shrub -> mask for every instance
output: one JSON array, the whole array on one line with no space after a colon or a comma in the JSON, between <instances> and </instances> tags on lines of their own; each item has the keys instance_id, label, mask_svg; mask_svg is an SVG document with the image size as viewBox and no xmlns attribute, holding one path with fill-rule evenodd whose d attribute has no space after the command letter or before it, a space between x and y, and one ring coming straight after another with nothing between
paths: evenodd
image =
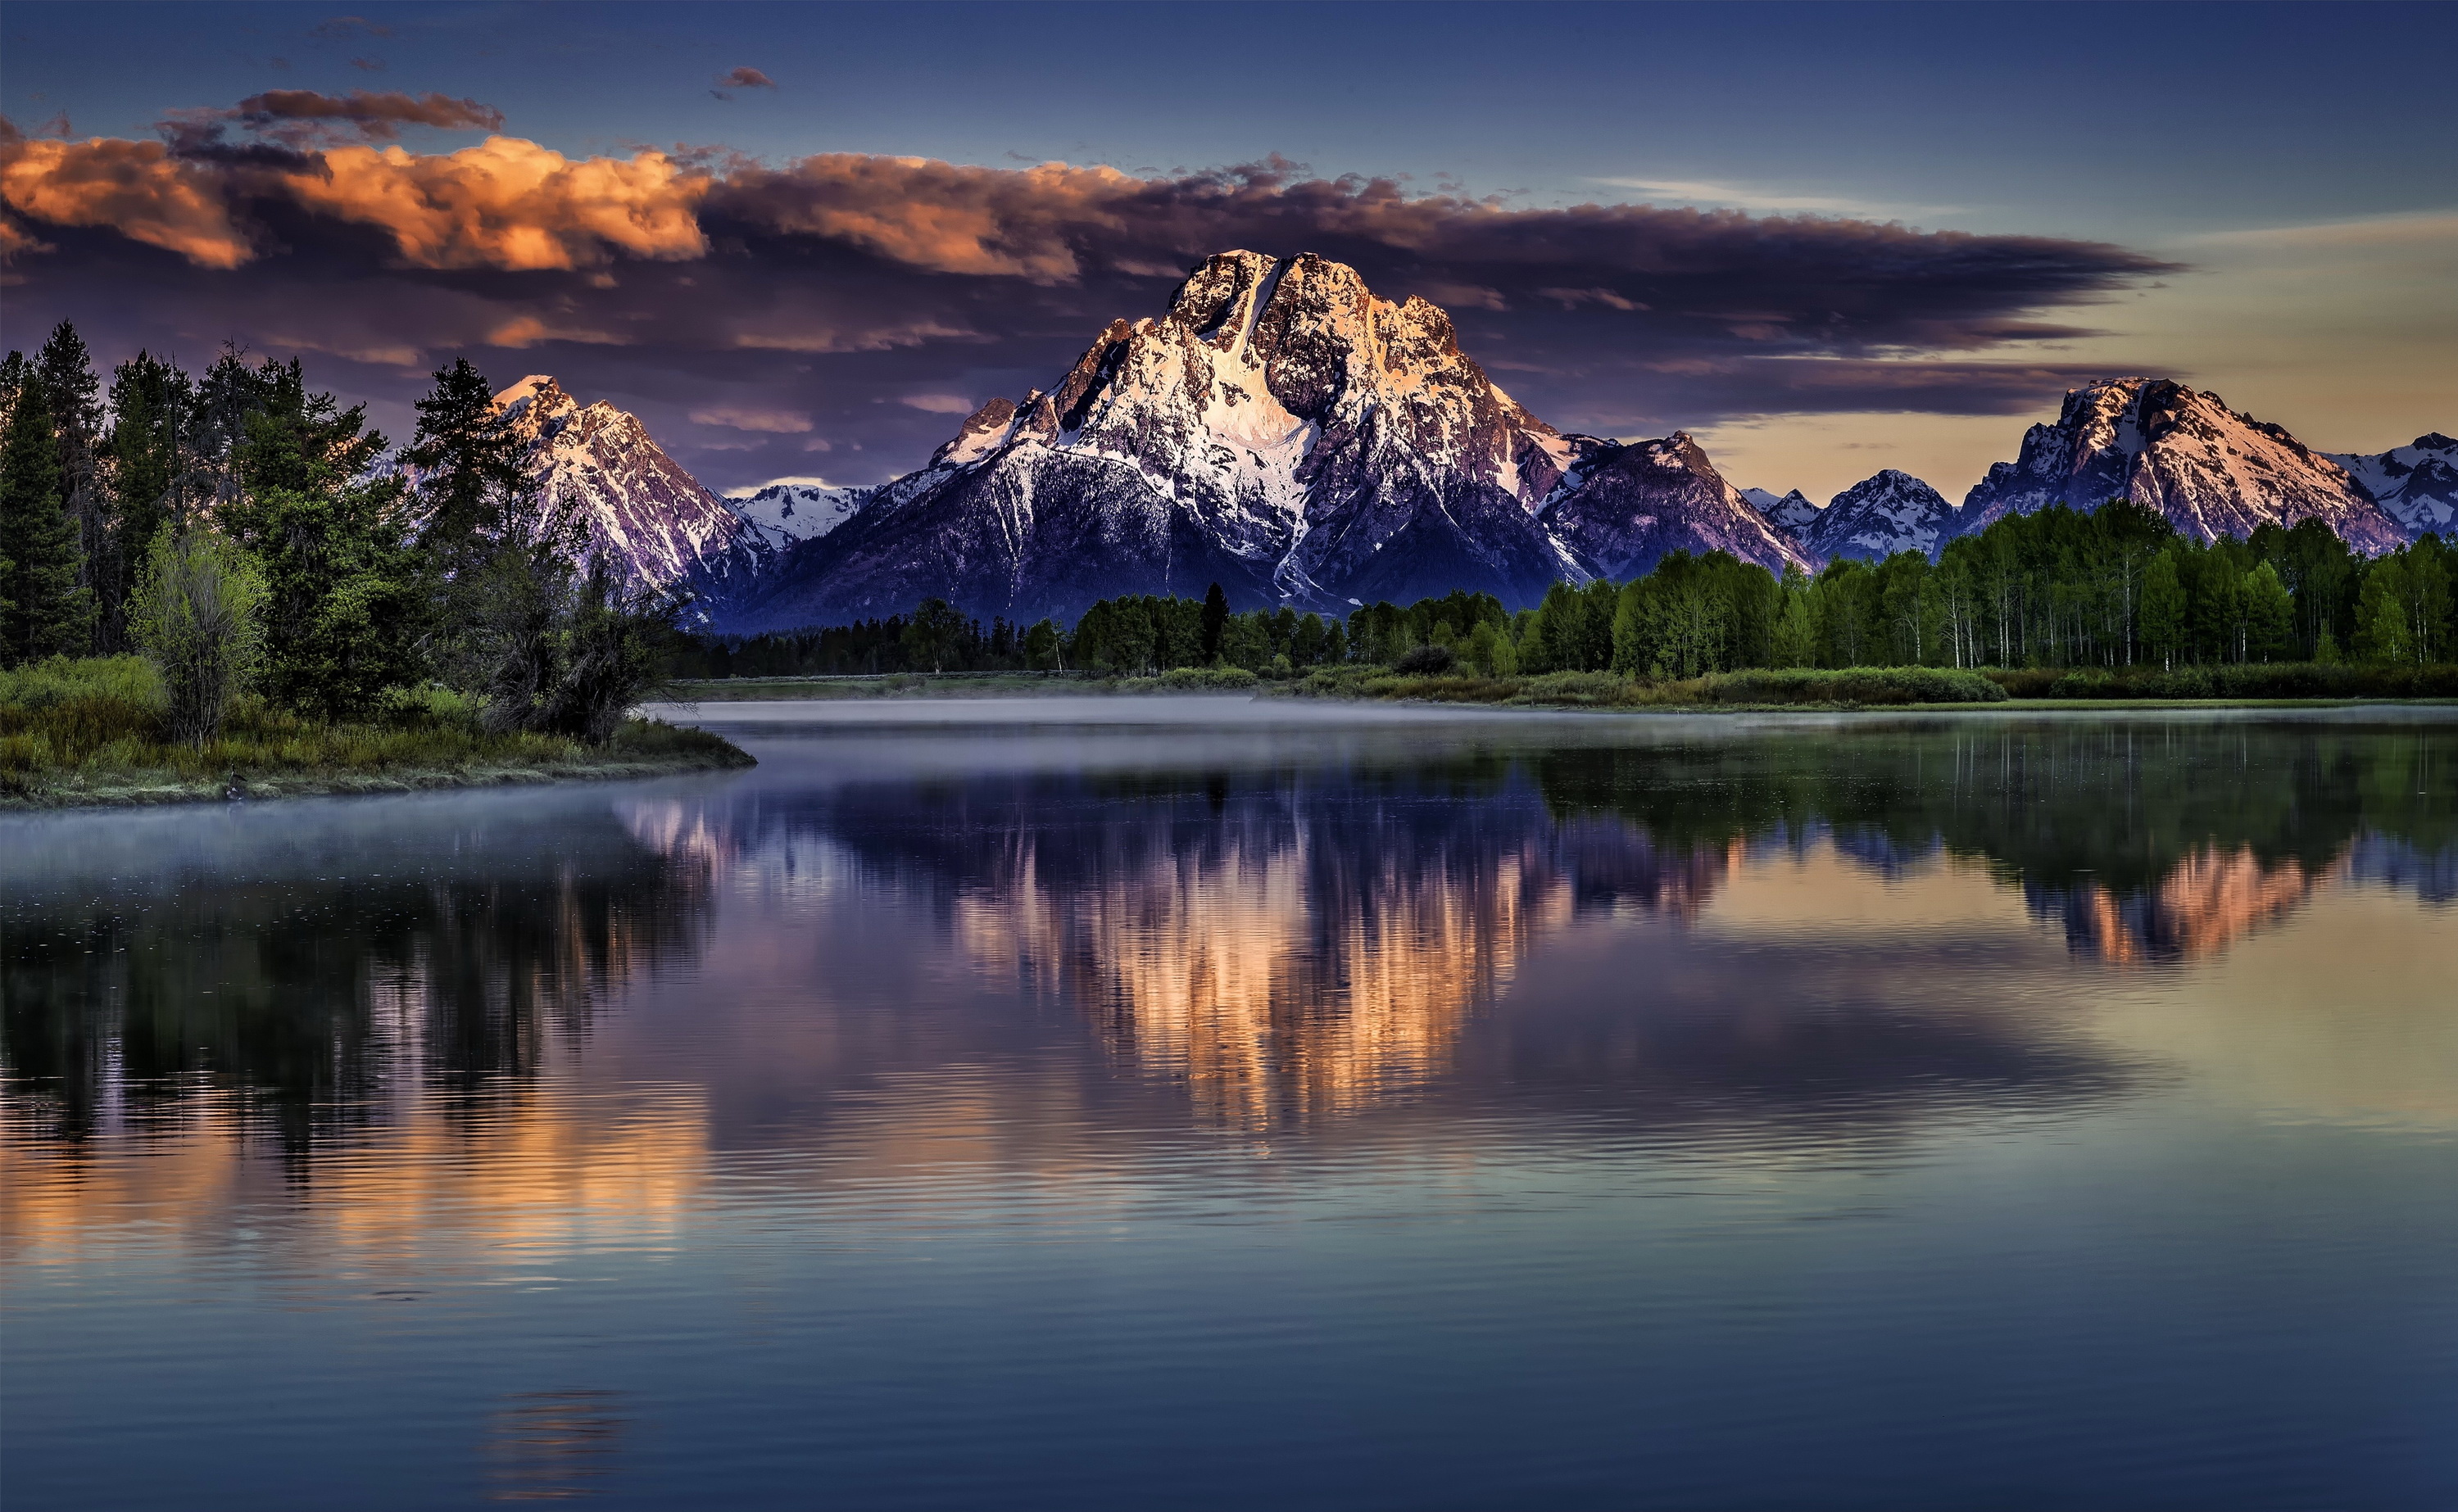
<instances>
[{"instance_id":1,"label":"shrub","mask_svg":"<svg viewBox=\"0 0 2458 1512\"><path fill-rule=\"evenodd\" d=\"M2008 695L2002 687L1976 673L1951 669L1905 667L1884 668L1757 670L1715 674L1699 680L1700 701L1719 703L1895 705L2003 701Z\"/></svg>"},{"instance_id":2,"label":"shrub","mask_svg":"<svg viewBox=\"0 0 2458 1512\"><path fill-rule=\"evenodd\" d=\"M231 702L257 673L264 649L261 614L267 594L263 576L249 555L229 540L200 528L164 529L152 544L143 576L129 605L130 632L160 674L172 737L200 748L219 730Z\"/></svg>"},{"instance_id":3,"label":"shrub","mask_svg":"<svg viewBox=\"0 0 2458 1512\"><path fill-rule=\"evenodd\" d=\"M1431 676L1446 674L1452 671L1456 663L1456 658L1450 647L1435 644L1429 644L1417 647L1403 654L1394 665L1393 672L1403 675Z\"/></svg>"}]
</instances>

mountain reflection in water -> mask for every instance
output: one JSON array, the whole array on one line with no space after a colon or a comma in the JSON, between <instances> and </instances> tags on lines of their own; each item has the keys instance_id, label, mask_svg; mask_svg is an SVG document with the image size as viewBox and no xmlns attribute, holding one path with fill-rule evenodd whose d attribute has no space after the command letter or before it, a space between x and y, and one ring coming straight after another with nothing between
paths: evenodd
<instances>
[{"instance_id":1,"label":"mountain reflection in water","mask_svg":"<svg viewBox=\"0 0 2458 1512\"><path fill-rule=\"evenodd\" d=\"M0 821L0 1267L10 1502L114 1504L438 1506L586 1496L618 1505L969 1505L1754 1504L2002 1505L2014 1482L2052 1504L2343 1505L2433 1504L2438 1462L2414 1453L2367 1479L2343 1468L2447 1376L2413 1323L2446 1284L2447 1215L2410 1198L2448 1165L2458 1026L2431 998L2458 965L2458 723L1603 720L970 731L743 729L756 772L600 788ZM2343 1367L2350 1338L2385 1367L2376 1390Z\"/></svg>"}]
</instances>

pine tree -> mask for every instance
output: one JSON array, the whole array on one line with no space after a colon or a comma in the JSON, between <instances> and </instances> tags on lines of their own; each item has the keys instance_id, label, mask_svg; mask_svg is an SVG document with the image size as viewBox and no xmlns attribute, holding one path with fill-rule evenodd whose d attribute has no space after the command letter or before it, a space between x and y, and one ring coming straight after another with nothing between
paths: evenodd
<instances>
[{"instance_id":1,"label":"pine tree","mask_svg":"<svg viewBox=\"0 0 2458 1512\"><path fill-rule=\"evenodd\" d=\"M535 507L534 487L527 473L522 439L503 424L487 379L464 358L433 372L434 387L415 404L421 420L404 460L421 472L419 491L427 517L422 538L445 566L457 569L518 517Z\"/></svg>"},{"instance_id":2,"label":"pine tree","mask_svg":"<svg viewBox=\"0 0 2458 1512\"><path fill-rule=\"evenodd\" d=\"M0 595L8 604L0 618L0 665L14 666L58 653L83 651L90 620L90 597L78 583L80 557L77 525L66 508L58 445L43 383L30 375L16 395L0 446L0 559L9 564Z\"/></svg>"},{"instance_id":3,"label":"pine tree","mask_svg":"<svg viewBox=\"0 0 2458 1512\"><path fill-rule=\"evenodd\" d=\"M76 524L79 539L78 580L101 613L90 617L90 629L115 622L120 595L110 590L118 574L111 525L111 509L96 466L102 415L98 383L89 349L71 322L57 324L34 359L33 375L42 385L51 413L62 474L61 487L66 508Z\"/></svg>"},{"instance_id":4,"label":"pine tree","mask_svg":"<svg viewBox=\"0 0 2458 1512\"><path fill-rule=\"evenodd\" d=\"M1200 624L1201 637L1199 652L1201 666L1213 666L1223 654L1223 636L1230 618L1230 611L1223 590L1217 581L1209 586L1203 602Z\"/></svg>"}]
</instances>

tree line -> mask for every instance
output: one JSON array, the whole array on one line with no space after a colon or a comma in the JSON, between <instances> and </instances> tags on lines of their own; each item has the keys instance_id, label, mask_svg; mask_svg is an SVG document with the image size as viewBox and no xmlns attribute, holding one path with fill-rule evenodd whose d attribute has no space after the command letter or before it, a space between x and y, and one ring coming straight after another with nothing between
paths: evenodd
<instances>
[{"instance_id":1,"label":"tree line","mask_svg":"<svg viewBox=\"0 0 2458 1512\"><path fill-rule=\"evenodd\" d=\"M2422 665L2449 661L2458 639L2457 551L2434 536L2369 560L2317 519L2201 544L2182 534L2160 513L2120 499L2089 512L2060 507L2005 519L1948 546L1937 561L1908 549L1875 563L1841 558L1815 574L1773 572L1722 552L1671 554L1638 579L1555 585L1536 608L1510 612L1491 594L1457 591L1405 607L1380 602L1334 618L1284 609L1231 613L1216 584L1205 599L1136 594L1096 602L1068 631L1046 619L1025 630L996 620L988 632L934 599L911 615L832 629L708 643L704 674L1030 670L1140 674L1177 667L1235 666L1268 677L1349 662L1433 670L1456 664L1491 676L1594 670L1670 679L1753 669L1876 667L2160 669L2293 661Z\"/></svg>"},{"instance_id":2,"label":"tree line","mask_svg":"<svg viewBox=\"0 0 2458 1512\"><path fill-rule=\"evenodd\" d=\"M527 465L526 443L496 411L489 380L464 359L435 372L410 444L399 451L366 425L365 409L310 388L301 362L256 361L226 347L200 377L144 351L115 368L106 399L83 340L64 321L31 361L13 350L0 364L0 665L140 651L160 669L176 733L201 743L235 695L251 690L276 706L332 722L374 717L399 691L439 683L478 699L486 727L607 740L674 639L681 598L626 588L609 564L587 559L585 525L564 502L544 498Z\"/></svg>"}]
</instances>

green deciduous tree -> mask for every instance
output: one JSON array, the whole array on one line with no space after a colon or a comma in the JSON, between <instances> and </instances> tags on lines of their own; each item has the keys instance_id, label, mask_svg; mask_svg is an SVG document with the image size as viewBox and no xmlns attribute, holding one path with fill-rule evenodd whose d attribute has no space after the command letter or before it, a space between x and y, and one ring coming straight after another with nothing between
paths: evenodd
<instances>
[{"instance_id":1,"label":"green deciduous tree","mask_svg":"<svg viewBox=\"0 0 2458 1512\"><path fill-rule=\"evenodd\" d=\"M163 527L149 551L129 602L128 624L132 638L156 668L165 690L172 736L202 748L218 732L233 698L246 687L260 666L264 643L263 612L268 593L266 580L247 553L235 543L200 525Z\"/></svg>"}]
</instances>

